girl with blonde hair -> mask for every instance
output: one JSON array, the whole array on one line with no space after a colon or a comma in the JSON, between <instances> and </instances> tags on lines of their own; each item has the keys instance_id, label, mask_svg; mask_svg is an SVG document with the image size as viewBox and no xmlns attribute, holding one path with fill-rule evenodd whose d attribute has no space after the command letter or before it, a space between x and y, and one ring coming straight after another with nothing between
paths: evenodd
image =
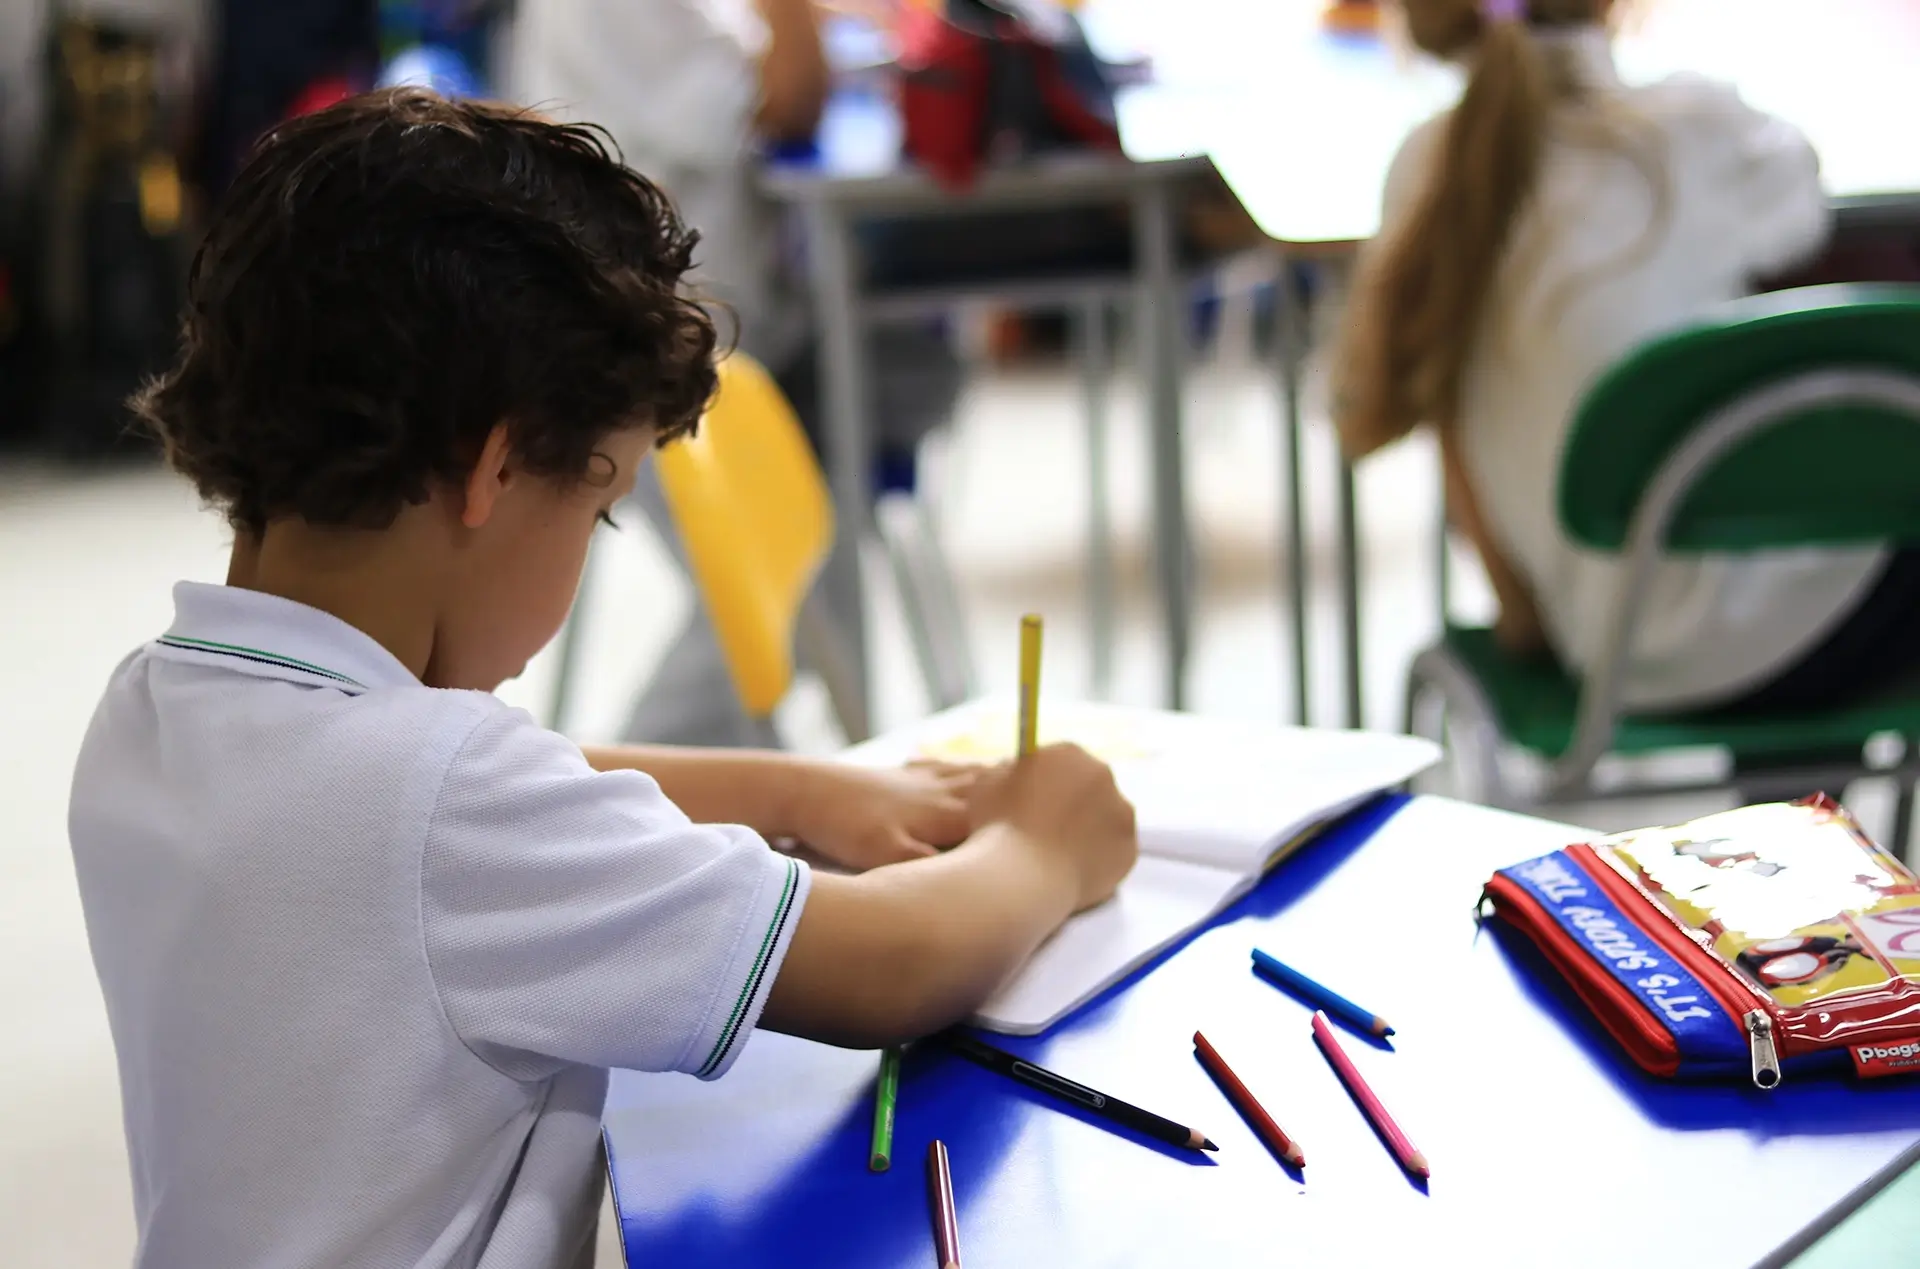
<instances>
[{"instance_id":1,"label":"girl with blonde hair","mask_svg":"<svg viewBox=\"0 0 1920 1269\"><path fill-rule=\"evenodd\" d=\"M1362 257L1336 363L1336 418L1344 448L1356 459L1427 423L1438 432L1452 523L1479 550L1500 605L1496 633L1511 652L1551 652L1577 673L1596 659L1624 572L1617 558L1585 550L1566 538L1554 509L1560 457L1580 398L1597 376L1637 345L1818 254L1831 228L1814 152L1798 130L1747 105L1731 87L1686 74L1631 87L1615 72L1607 24L1611 0L1401 0L1408 34L1419 50L1463 64L1468 80L1457 106L1413 131L1392 164L1384 190L1382 232ZM1908 634L1920 612L1920 563L1902 553L1873 550L1768 552L1669 559L1659 567L1629 659L1624 703L1642 711L1727 705L1777 709L1824 705L1875 686L1913 661Z\"/></svg>"}]
</instances>

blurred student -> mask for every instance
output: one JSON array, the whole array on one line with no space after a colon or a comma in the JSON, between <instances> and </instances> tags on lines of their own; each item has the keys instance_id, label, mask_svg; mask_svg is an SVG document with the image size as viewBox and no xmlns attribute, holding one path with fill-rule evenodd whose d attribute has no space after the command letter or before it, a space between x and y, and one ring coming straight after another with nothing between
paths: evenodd
<instances>
[{"instance_id":1,"label":"blurred student","mask_svg":"<svg viewBox=\"0 0 1920 1269\"><path fill-rule=\"evenodd\" d=\"M595 122L609 130L628 164L658 180L702 239L691 282L719 302L740 347L770 368L819 449L823 439L813 320L807 298L783 267L784 232L777 208L755 191L755 178L766 149L812 140L832 87L814 0L522 0L514 33L511 77L513 97L558 118ZM698 606L635 706L628 739L704 745L743 743L748 735L718 643ZM924 329L891 326L874 331L872 414L875 444L884 457L909 461L922 436L946 418L958 393L960 369L943 340ZM844 629L859 619L845 590L857 557L846 531L814 597ZM640 503L668 542L675 538L651 470L639 486ZM861 512L842 508L842 525L855 525Z\"/></svg>"},{"instance_id":2,"label":"blurred student","mask_svg":"<svg viewBox=\"0 0 1920 1269\"><path fill-rule=\"evenodd\" d=\"M1071 913L1110 896L1137 853L1133 816L1106 767L1073 747L1047 747L1008 769L863 769L780 754L577 747L492 694L553 636L571 603L594 527L631 490L644 454L691 428L714 386L712 322L679 289L694 241L656 186L611 160L593 131L401 89L358 97L272 130L239 172L196 258L179 362L135 402L174 464L235 528L227 584L178 583L173 626L114 669L75 764L68 825L88 931L118 1057L142 1269L270 1264L285 1269L575 1269L589 1263L603 1165L599 1132L609 1068L722 1076L757 1025L861 1049L902 1042L966 1017ZM852 872L817 875L766 839L792 835Z\"/></svg>"},{"instance_id":3,"label":"blurred student","mask_svg":"<svg viewBox=\"0 0 1920 1269\"><path fill-rule=\"evenodd\" d=\"M1344 448L1357 459L1427 423L1438 432L1450 515L1481 556L1500 604L1496 633L1509 652L1550 652L1578 673L1599 657L1625 570L1620 560L1575 546L1561 529L1554 505L1560 458L1578 402L1596 377L1637 345L1818 254L1830 229L1814 151L1796 129L1745 104L1732 88L1686 74L1634 88L1618 79L1605 27L1609 0L1403 0L1409 35L1422 50L1466 64L1469 79L1458 106L1410 135L1388 173L1381 235L1363 257L1338 357L1336 417ZM1623 703L1641 711L1728 706L1775 709L1821 706L1871 690L1920 660L1920 556L1869 549L1784 551L1671 559L1658 566L1630 653Z\"/></svg>"}]
</instances>

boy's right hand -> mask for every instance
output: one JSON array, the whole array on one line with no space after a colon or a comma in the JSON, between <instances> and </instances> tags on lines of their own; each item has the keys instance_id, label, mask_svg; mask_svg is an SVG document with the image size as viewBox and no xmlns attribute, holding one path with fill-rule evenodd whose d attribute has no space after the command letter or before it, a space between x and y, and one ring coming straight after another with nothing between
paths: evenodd
<instances>
[{"instance_id":1,"label":"boy's right hand","mask_svg":"<svg viewBox=\"0 0 1920 1269\"><path fill-rule=\"evenodd\" d=\"M852 876L816 872L760 1025L854 1049L883 1047L931 1033L966 1017L1004 983L1069 914L1108 899L1136 860L1138 849L1134 809L1118 791L1110 768L1078 748L1062 744L980 774L965 794L973 832L967 842L949 851Z\"/></svg>"},{"instance_id":2,"label":"boy's right hand","mask_svg":"<svg viewBox=\"0 0 1920 1269\"><path fill-rule=\"evenodd\" d=\"M1075 912L1107 900L1134 865L1139 850L1134 808L1118 790L1110 767L1074 744L1045 746L1004 769L1004 775L982 781L976 788L973 812L976 824L1001 823L1027 838L1070 873L1075 889Z\"/></svg>"}]
</instances>

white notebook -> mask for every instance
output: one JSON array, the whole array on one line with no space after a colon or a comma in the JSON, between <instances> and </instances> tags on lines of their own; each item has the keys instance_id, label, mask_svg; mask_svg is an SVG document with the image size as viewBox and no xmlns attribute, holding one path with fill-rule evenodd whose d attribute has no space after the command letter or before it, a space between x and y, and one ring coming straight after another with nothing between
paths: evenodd
<instances>
[{"instance_id":1,"label":"white notebook","mask_svg":"<svg viewBox=\"0 0 1920 1269\"><path fill-rule=\"evenodd\" d=\"M1110 901L1071 918L971 1019L979 1027L1010 1034L1036 1034L1192 931L1255 885L1265 871L1316 828L1379 792L1403 783L1438 760L1440 750L1428 740L1405 736L1267 726L1158 711L1044 701L1040 711L1040 742L1075 741L1112 764L1120 787L1136 807L1141 847L1139 862ZM973 702L854 748L845 756L862 763L896 763L918 756L988 760L1011 756L1016 733L1015 708L1006 700Z\"/></svg>"}]
</instances>

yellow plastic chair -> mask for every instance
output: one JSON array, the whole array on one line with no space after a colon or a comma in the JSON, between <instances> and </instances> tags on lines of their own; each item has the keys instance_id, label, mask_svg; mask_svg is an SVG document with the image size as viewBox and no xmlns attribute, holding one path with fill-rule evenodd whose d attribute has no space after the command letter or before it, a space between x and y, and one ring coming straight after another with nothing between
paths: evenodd
<instances>
[{"instance_id":1,"label":"yellow plastic chair","mask_svg":"<svg viewBox=\"0 0 1920 1269\"><path fill-rule=\"evenodd\" d=\"M719 391L695 436L666 445L654 456L663 493L686 554L689 570L718 640L743 709L764 739L773 740L772 714L794 681L796 652L823 679L849 741L864 740L871 732L843 637L820 608L805 601L834 544L835 517L827 483L796 414L768 372L750 357L736 353L719 365Z\"/></svg>"}]
</instances>

